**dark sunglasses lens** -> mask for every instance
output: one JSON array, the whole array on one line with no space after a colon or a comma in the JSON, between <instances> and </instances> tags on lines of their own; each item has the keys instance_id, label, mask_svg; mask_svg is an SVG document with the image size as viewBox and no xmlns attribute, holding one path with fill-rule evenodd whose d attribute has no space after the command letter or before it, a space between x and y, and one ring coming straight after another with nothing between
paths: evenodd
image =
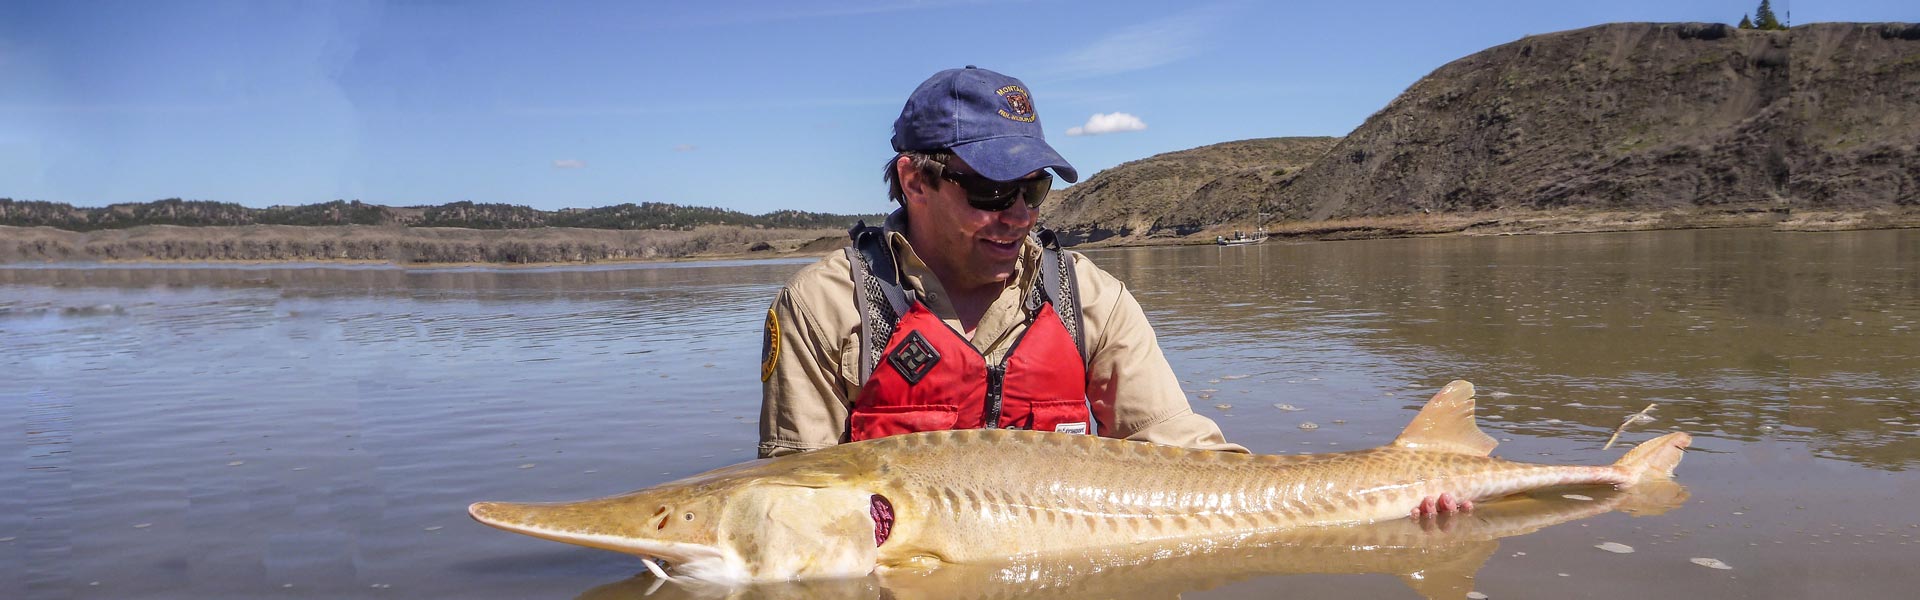
<instances>
[{"instance_id":1,"label":"dark sunglasses lens","mask_svg":"<svg viewBox=\"0 0 1920 600\"><path fill-rule=\"evenodd\" d=\"M1017 191L1013 193L1007 193L1003 190L983 190L967 189L967 200L973 208L985 211L994 212L1002 211L1011 207L1018 195Z\"/></svg>"},{"instance_id":2,"label":"dark sunglasses lens","mask_svg":"<svg viewBox=\"0 0 1920 600\"><path fill-rule=\"evenodd\" d=\"M1030 209L1036 209L1042 204L1050 190L1052 181L1051 176L1044 176L1030 182L1026 182L1023 196L1026 203Z\"/></svg>"},{"instance_id":3,"label":"dark sunglasses lens","mask_svg":"<svg viewBox=\"0 0 1920 600\"><path fill-rule=\"evenodd\" d=\"M1043 175L1035 179L1010 182L996 182L982 178L963 184L966 189L969 204L976 209L992 212L1002 211L1010 208L1017 199L1023 198L1029 208L1037 208L1042 202L1051 186L1051 176Z\"/></svg>"}]
</instances>

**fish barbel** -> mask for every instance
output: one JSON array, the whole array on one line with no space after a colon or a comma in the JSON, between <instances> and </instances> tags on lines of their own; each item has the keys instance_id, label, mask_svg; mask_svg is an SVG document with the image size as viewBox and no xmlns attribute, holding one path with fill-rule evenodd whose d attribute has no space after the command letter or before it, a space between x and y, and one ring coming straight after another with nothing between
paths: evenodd
<instances>
[{"instance_id":1,"label":"fish barbel","mask_svg":"<svg viewBox=\"0 0 1920 600\"><path fill-rule=\"evenodd\" d=\"M480 502L468 508L473 518L488 525L541 538L639 555L657 575L724 583L864 576L877 570L922 569L1146 543L1187 544L1224 536L1405 518L1425 499L1443 495L1480 502L1544 487L1591 484L1629 488L1643 481L1669 479L1691 437L1678 431L1645 442L1609 466L1523 464L1489 457L1497 442L1480 431L1474 420L1473 384L1456 380L1433 397L1403 432L1388 446L1352 452L1305 455L1253 455L1195 450L1082 435L1012 430L966 430L925 432L846 444L796 455L747 462L631 493L577 502L536 504Z\"/></svg>"}]
</instances>

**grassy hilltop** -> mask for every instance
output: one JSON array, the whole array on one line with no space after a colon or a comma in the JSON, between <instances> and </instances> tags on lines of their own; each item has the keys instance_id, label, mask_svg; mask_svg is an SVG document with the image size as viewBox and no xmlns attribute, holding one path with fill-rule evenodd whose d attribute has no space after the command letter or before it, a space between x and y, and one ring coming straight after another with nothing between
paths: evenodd
<instances>
[{"instance_id":1,"label":"grassy hilltop","mask_svg":"<svg viewBox=\"0 0 1920 600\"><path fill-rule=\"evenodd\" d=\"M1133 241L1263 225L1283 232L1404 234L1455 231L1471 228L1623 229L1784 223L1801 229L1920 225L1920 97L1920 24L1820 23L1775 32L1701 23L1618 23L1529 37L1455 60L1421 79L1344 138L1283 138L1222 144L1147 158L1102 172L1068 190L1063 201L1046 210L1044 222L1077 241Z\"/></svg>"}]
</instances>

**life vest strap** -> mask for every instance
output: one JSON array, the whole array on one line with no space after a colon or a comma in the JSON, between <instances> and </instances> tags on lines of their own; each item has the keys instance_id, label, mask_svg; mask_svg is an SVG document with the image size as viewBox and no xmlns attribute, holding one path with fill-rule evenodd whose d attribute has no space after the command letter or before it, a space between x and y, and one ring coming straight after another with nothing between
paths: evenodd
<instances>
[{"instance_id":1,"label":"life vest strap","mask_svg":"<svg viewBox=\"0 0 1920 600\"><path fill-rule=\"evenodd\" d=\"M846 250L856 302L861 308L860 359L859 382L867 381L881 361L898 323L916 300L912 291L902 287L898 275L898 267L883 227L869 226L862 220L848 231L852 243ZM1079 306L1073 262L1070 254L1061 249L1056 235L1050 230L1036 227L1032 235L1042 252L1038 265L1040 280L1027 300L1025 308L1030 316L1037 314L1040 306L1051 300L1055 312L1070 335L1084 366L1089 358L1085 343L1083 315ZM1097 422L1090 422L1090 432L1097 431ZM1087 414L1093 414L1090 401Z\"/></svg>"},{"instance_id":2,"label":"life vest strap","mask_svg":"<svg viewBox=\"0 0 1920 600\"><path fill-rule=\"evenodd\" d=\"M860 381L864 381L878 365L898 321L910 309L909 293L898 283L897 268L883 228L867 226L863 219L848 231L853 243L846 250L855 291L856 304L861 307L862 325L860 336Z\"/></svg>"},{"instance_id":3,"label":"life vest strap","mask_svg":"<svg viewBox=\"0 0 1920 600\"><path fill-rule=\"evenodd\" d=\"M1036 230L1033 234L1042 251L1039 269L1042 282L1035 288L1053 300L1055 310L1071 335L1084 365L1088 358L1084 339L1082 314L1077 300L1076 280L1072 257L1060 248L1056 234L1051 230L1042 228ZM1039 308L1036 302L1029 310L1034 311Z\"/></svg>"}]
</instances>

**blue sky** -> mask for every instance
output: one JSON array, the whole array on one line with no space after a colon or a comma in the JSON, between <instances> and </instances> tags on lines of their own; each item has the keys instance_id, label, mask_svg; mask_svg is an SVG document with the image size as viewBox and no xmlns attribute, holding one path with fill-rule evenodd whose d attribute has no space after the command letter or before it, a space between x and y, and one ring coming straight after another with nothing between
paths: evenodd
<instances>
[{"instance_id":1,"label":"blue sky","mask_svg":"<svg viewBox=\"0 0 1920 600\"><path fill-rule=\"evenodd\" d=\"M755 213L784 209L850 213L889 210L880 178L892 121L909 91L935 70L973 64L1019 77L1029 85L1050 142L1084 174L1162 152L1256 137L1345 134L1419 78L1453 59L1522 37L1616 21L1736 21L1758 1L1197 2L1193 3L1029 1L619 2L32 2L0 0L0 196L91 206L177 197L264 206L355 199L391 205L498 201L549 209L650 201L723 207ZM1774 4L1795 21L1920 21L1920 2L1833 0ZM1123 112L1145 128L1094 135L1067 136L1068 129Z\"/></svg>"}]
</instances>

